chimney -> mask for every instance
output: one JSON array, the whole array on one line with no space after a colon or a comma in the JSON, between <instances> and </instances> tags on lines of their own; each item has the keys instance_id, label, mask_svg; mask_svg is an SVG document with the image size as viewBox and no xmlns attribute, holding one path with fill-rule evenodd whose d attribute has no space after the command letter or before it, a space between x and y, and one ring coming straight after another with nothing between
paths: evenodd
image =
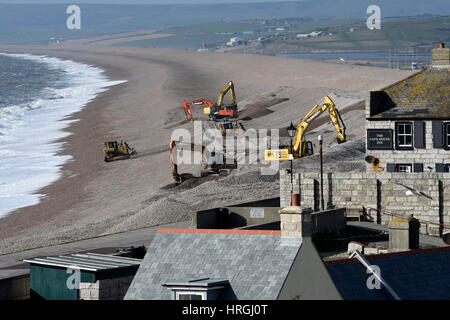
<instances>
[{"instance_id":1,"label":"chimney","mask_svg":"<svg viewBox=\"0 0 450 320\"><path fill-rule=\"evenodd\" d=\"M411 216L405 217L393 217L389 224L389 249L392 251L402 251L412 249L419 249L419 242L420 222Z\"/></svg>"},{"instance_id":2,"label":"chimney","mask_svg":"<svg viewBox=\"0 0 450 320\"><path fill-rule=\"evenodd\" d=\"M312 208L302 208L298 206L291 206L283 209L279 211L280 217L281 241L282 245L299 245L303 238L311 238L312 230L311 218Z\"/></svg>"},{"instance_id":3,"label":"chimney","mask_svg":"<svg viewBox=\"0 0 450 320\"><path fill-rule=\"evenodd\" d=\"M441 43L439 48L433 49L432 52L432 67L435 68L442 69L446 69L450 67L450 48L445 48L445 44Z\"/></svg>"}]
</instances>

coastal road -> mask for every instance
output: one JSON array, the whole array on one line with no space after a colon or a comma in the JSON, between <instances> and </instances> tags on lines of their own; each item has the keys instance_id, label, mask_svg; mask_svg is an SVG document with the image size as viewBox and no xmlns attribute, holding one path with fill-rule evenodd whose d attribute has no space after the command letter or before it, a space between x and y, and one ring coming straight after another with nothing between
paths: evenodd
<instances>
[{"instance_id":1,"label":"coastal road","mask_svg":"<svg viewBox=\"0 0 450 320\"><path fill-rule=\"evenodd\" d=\"M147 248L156 233L158 228L162 227L171 228L188 228L190 225L190 221L181 222L146 228L87 239L53 246L43 247L0 256L0 280L11 277L29 273L29 263L23 263L23 259L29 259L39 257L54 256L85 252L106 253L112 253L121 248L125 248L133 246L140 246L145 245Z\"/></svg>"}]
</instances>

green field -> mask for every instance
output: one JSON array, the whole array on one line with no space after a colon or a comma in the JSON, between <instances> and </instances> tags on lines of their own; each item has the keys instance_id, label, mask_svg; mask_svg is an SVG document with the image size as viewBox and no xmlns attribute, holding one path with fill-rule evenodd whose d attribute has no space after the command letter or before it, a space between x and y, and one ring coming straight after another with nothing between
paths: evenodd
<instances>
[{"instance_id":1,"label":"green field","mask_svg":"<svg viewBox=\"0 0 450 320\"><path fill-rule=\"evenodd\" d=\"M276 39L267 44L270 46L286 47L287 46L298 51L323 50L373 50L402 49L414 47L436 47L440 42L450 42L450 17L434 17L414 18L392 19L382 21L381 30L369 30L364 23L355 24L337 27L330 27L322 29L327 35L319 37L297 40L294 35L283 39ZM355 28L355 32L350 32L350 28Z\"/></svg>"},{"instance_id":2,"label":"green field","mask_svg":"<svg viewBox=\"0 0 450 320\"><path fill-rule=\"evenodd\" d=\"M119 46L158 47L182 48L187 49L195 49L200 47L204 43L211 47L223 45L232 37L239 37L248 40L253 40L259 37L267 37L275 35L275 31L276 27L285 27L287 33L294 34L307 31L313 29L319 29L327 27L341 26L356 23L362 19L348 19L320 20L316 19L304 18L302 19L283 19L261 20L253 20L234 22L227 22L223 21L212 23L195 24L190 26L170 28L162 31L165 33L173 34L174 36L166 38L153 39L121 43ZM244 34L249 31L253 34Z\"/></svg>"},{"instance_id":3,"label":"green field","mask_svg":"<svg viewBox=\"0 0 450 320\"><path fill-rule=\"evenodd\" d=\"M240 37L246 40L255 40L260 37L266 38L263 49L259 48L257 52L270 54L307 52L314 51L367 51L393 49L405 49L417 47L429 48L435 47L442 42L450 42L450 17L423 17L388 19L382 20L381 30L368 30L365 20L353 18L332 20L328 19L321 20L308 18L293 19L252 20L236 22L224 22L196 24L190 26L165 29L163 32L173 34L172 37L121 43L120 45L144 47L159 47L182 48L192 50L200 47L203 43L212 48L223 45L232 37ZM302 40L296 39L296 34L310 32L316 30L322 30L326 35ZM278 33L276 27L284 27L285 31ZM252 34L244 33L251 30ZM353 28L353 33L349 30Z\"/></svg>"}]
</instances>

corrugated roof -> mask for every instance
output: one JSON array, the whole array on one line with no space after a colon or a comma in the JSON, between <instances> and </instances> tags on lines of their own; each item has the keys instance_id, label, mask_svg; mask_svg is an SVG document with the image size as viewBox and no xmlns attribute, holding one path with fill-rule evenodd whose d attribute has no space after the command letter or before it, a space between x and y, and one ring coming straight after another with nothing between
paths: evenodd
<instances>
[{"instance_id":1,"label":"corrugated roof","mask_svg":"<svg viewBox=\"0 0 450 320\"><path fill-rule=\"evenodd\" d=\"M43 265L91 271L98 271L114 269L140 265L142 260L138 259L116 256L91 253L85 254L74 254L65 256L51 257L29 259L23 261L33 264Z\"/></svg>"},{"instance_id":2,"label":"corrugated roof","mask_svg":"<svg viewBox=\"0 0 450 320\"><path fill-rule=\"evenodd\" d=\"M254 299L258 300L271 299L276 299L301 245L291 246L282 246L280 235L263 234L255 232L243 234L239 233L214 233L158 232L149 246L147 253L125 297L126 300L148 300L171 299L170 290L162 285L177 279L192 279L196 278L227 279L230 285L220 299Z\"/></svg>"},{"instance_id":3,"label":"corrugated roof","mask_svg":"<svg viewBox=\"0 0 450 320\"><path fill-rule=\"evenodd\" d=\"M366 256L370 263L379 267L381 275L398 295L401 299L408 300L431 300L450 300L450 246L439 248L404 252L400 253ZM380 300L391 299L384 290L369 289L366 284L370 274L367 274L366 269L359 262L354 259L348 259L344 260L327 262L326 266L337 288L344 299L353 300Z\"/></svg>"},{"instance_id":4,"label":"corrugated roof","mask_svg":"<svg viewBox=\"0 0 450 320\"><path fill-rule=\"evenodd\" d=\"M381 110L387 110L374 115L369 118L375 120L381 119L414 118L439 119L450 119L450 72L447 70L425 70L394 84L381 90L385 92L389 97L389 101L383 101L383 103L388 103L387 109L382 107Z\"/></svg>"}]
</instances>

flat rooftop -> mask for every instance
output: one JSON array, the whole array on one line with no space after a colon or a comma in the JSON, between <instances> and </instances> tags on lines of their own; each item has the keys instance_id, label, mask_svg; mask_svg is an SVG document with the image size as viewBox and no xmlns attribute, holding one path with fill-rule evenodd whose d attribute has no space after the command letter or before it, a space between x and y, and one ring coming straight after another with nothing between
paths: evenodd
<instances>
[{"instance_id":1,"label":"flat rooftop","mask_svg":"<svg viewBox=\"0 0 450 320\"><path fill-rule=\"evenodd\" d=\"M28 259L23 261L31 264L66 268L90 271L102 271L122 268L126 268L140 265L142 260L140 259L131 258L107 255L91 253L85 254L75 254L63 256L51 257Z\"/></svg>"}]
</instances>

